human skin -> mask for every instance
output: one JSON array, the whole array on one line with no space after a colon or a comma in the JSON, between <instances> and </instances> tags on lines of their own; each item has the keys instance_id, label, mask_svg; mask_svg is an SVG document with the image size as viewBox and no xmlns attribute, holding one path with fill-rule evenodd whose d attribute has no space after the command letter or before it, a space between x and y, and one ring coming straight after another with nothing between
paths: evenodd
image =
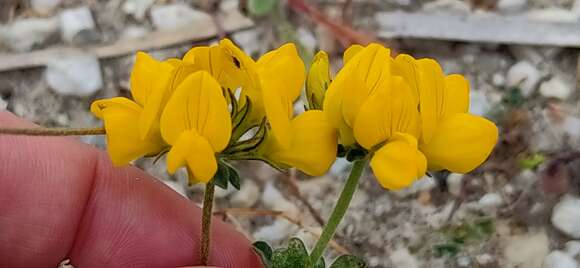
<instances>
[{"instance_id":1,"label":"human skin","mask_svg":"<svg viewBox=\"0 0 580 268\"><path fill-rule=\"evenodd\" d=\"M75 267L178 267L199 264L199 246L201 223L201 211L198 207L149 175L134 167L113 167L105 152L67 137L33 137L0 135L0 262L2 267L56 267L63 260L69 258ZM209 264L220 267L261 267L259 260L251 248L249 241L224 222L214 218L212 228L212 240ZM0 112L0 127L34 127L36 126L7 112Z\"/></svg>"}]
</instances>

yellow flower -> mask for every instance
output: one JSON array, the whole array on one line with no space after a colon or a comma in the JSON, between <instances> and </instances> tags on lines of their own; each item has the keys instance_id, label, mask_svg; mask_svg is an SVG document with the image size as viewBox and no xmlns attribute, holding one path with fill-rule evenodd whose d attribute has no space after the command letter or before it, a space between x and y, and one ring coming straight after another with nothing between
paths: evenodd
<instances>
[{"instance_id":1,"label":"yellow flower","mask_svg":"<svg viewBox=\"0 0 580 268\"><path fill-rule=\"evenodd\" d=\"M330 78L329 61L327 53L323 51L319 51L315 56L312 64L308 73L306 84L306 95L309 105L309 109L321 110L325 92L328 87L330 83Z\"/></svg>"},{"instance_id":2,"label":"yellow flower","mask_svg":"<svg viewBox=\"0 0 580 268\"><path fill-rule=\"evenodd\" d=\"M295 167L309 175L314 176L320 176L326 173L336 158L337 142L337 136L336 131L333 126L328 123L322 111L312 110L301 114L291 120L291 127L290 132L291 140L291 144L289 148L284 148L274 137L267 137L262 148L259 153L265 158L278 164Z\"/></svg>"},{"instance_id":3,"label":"yellow flower","mask_svg":"<svg viewBox=\"0 0 580 268\"><path fill-rule=\"evenodd\" d=\"M144 52L137 52L136 61L131 74L130 85L134 101L120 97L110 99L98 100L92 103L91 110L95 116L103 120L107 134L108 151L112 161L116 165L124 165L137 158L147 155L154 155L160 152L167 146L161 138L159 131L159 120L162 109L173 91L185 77L195 70L193 66L176 59L171 59L164 62L157 61Z\"/></svg>"},{"instance_id":4,"label":"yellow flower","mask_svg":"<svg viewBox=\"0 0 580 268\"><path fill-rule=\"evenodd\" d=\"M424 175L427 165L425 157L418 149L417 140L419 133L419 113L417 109L418 101L414 96L411 89L402 77L391 74L392 66L389 50L377 44L372 44L366 47L354 46L346 50L344 57L345 65L328 89L324 104L324 112L334 126L339 130L341 143L347 146L352 146L356 143L372 153L371 166L380 184L386 189L399 189L409 185L418 178Z\"/></svg>"},{"instance_id":5,"label":"yellow flower","mask_svg":"<svg viewBox=\"0 0 580 268\"><path fill-rule=\"evenodd\" d=\"M161 116L160 127L163 138L172 146L167 156L167 164L168 172L172 174L180 167L186 166L192 175L189 182L208 182L215 174L217 170L217 163L215 155L225 149L229 142L231 134L231 121L228 107L219 84L207 71L198 71L185 79L177 88L169 100Z\"/></svg>"},{"instance_id":6,"label":"yellow flower","mask_svg":"<svg viewBox=\"0 0 580 268\"><path fill-rule=\"evenodd\" d=\"M430 59L415 60L410 55L399 55L395 60L395 70L408 81L413 88L420 100L420 107L422 123L422 130L420 144L420 149L426 156L431 170L445 169L459 173L467 173L483 163L491 152L497 141L498 131L494 123L482 117L468 114L469 100L469 83L463 76L455 74L445 76L438 63Z\"/></svg>"}]
</instances>

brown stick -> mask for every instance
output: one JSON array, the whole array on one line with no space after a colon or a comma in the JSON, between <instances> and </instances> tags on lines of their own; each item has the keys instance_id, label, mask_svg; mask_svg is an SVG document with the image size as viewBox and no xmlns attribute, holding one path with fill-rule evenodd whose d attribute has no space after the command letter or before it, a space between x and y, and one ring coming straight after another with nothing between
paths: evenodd
<instances>
[{"instance_id":1,"label":"brown stick","mask_svg":"<svg viewBox=\"0 0 580 268\"><path fill-rule=\"evenodd\" d=\"M96 135L101 135L106 134L106 130L102 127L92 128L0 128L0 135L13 135L36 136L73 136Z\"/></svg>"}]
</instances>

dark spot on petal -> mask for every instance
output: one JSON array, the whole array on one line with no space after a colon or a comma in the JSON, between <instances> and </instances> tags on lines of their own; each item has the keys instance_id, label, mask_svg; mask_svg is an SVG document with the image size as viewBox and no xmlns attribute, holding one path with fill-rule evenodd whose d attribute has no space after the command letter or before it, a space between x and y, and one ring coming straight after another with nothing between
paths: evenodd
<instances>
[{"instance_id":1,"label":"dark spot on petal","mask_svg":"<svg viewBox=\"0 0 580 268\"><path fill-rule=\"evenodd\" d=\"M232 57L234 65L238 68L241 68L241 64L239 60L235 57Z\"/></svg>"}]
</instances>

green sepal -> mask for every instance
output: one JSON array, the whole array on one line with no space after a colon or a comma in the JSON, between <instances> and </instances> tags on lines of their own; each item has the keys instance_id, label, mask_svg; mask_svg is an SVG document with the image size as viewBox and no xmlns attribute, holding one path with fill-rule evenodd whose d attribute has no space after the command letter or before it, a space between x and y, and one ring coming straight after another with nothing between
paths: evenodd
<instances>
[{"instance_id":1,"label":"green sepal","mask_svg":"<svg viewBox=\"0 0 580 268\"><path fill-rule=\"evenodd\" d=\"M357 160L362 159L367 155L367 151L365 149L361 148L351 148L346 154L346 160L350 162L353 162Z\"/></svg>"},{"instance_id":2,"label":"green sepal","mask_svg":"<svg viewBox=\"0 0 580 268\"><path fill-rule=\"evenodd\" d=\"M231 185L237 190L240 190L241 186L241 180L237 170L230 165L226 163L224 163L228 168L229 173L228 180Z\"/></svg>"},{"instance_id":3,"label":"green sepal","mask_svg":"<svg viewBox=\"0 0 580 268\"><path fill-rule=\"evenodd\" d=\"M253 127L251 128L258 127L258 129L254 136L250 139L234 143L225 150L223 154L232 154L240 152L248 152L253 151L262 143L265 138L267 129L266 118L264 118L259 125Z\"/></svg>"},{"instance_id":4,"label":"green sepal","mask_svg":"<svg viewBox=\"0 0 580 268\"><path fill-rule=\"evenodd\" d=\"M240 110L236 110L235 114L232 117L232 121L233 131L237 130L245 119L252 109L252 105L253 105L249 97L247 95L245 98L246 102L245 102L244 106L242 106Z\"/></svg>"},{"instance_id":5,"label":"green sepal","mask_svg":"<svg viewBox=\"0 0 580 268\"><path fill-rule=\"evenodd\" d=\"M257 241L252 244L253 248L253 249L259 256L263 264L266 268L271 268L272 266L272 260L273 250L267 242L263 241Z\"/></svg>"},{"instance_id":6,"label":"green sepal","mask_svg":"<svg viewBox=\"0 0 580 268\"><path fill-rule=\"evenodd\" d=\"M367 266L365 262L361 257L350 255L341 255L343 256L339 256L331 265L330 268L366 268Z\"/></svg>"},{"instance_id":7,"label":"green sepal","mask_svg":"<svg viewBox=\"0 0 580 268\"><path fill-rule=\"evenodd\" d=\"M220 188L226 190L228 187L228 181L230 176L229 172L230 170L227 165L226 166L223 162L219 161L218 164L218 168L216 173L213 178L214 182L215 185Z\"/></svg>"}]
</instances>

